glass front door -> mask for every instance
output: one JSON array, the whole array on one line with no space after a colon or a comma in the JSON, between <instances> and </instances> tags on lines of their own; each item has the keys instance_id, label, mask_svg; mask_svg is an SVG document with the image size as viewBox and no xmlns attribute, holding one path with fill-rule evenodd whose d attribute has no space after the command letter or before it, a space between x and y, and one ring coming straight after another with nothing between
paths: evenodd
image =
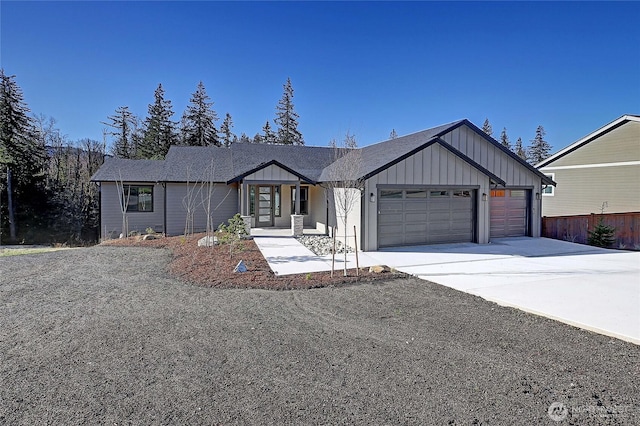
<instances>
[{"instance_id":1,"label":"glass front door","mask_svg":"<svg viewBox=\"0 0 640 426\"><path fill-rule=\"evenodd\" d=\"M273 195L272 186L258 186L258 197L257 214L256 227L268 227L273 226Z\"/></svg>"}]
</instances>

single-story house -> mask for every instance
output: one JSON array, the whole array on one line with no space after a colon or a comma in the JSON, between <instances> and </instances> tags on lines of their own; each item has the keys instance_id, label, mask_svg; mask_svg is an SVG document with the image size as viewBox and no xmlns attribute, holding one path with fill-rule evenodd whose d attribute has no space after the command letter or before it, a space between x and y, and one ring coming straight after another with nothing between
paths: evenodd
<instances>
[{"instance_id":1,"label":"single-story house","mask_svg":"<svg viewBox=\"0 0 640 426\"><path fill-rule=\"evenodd\" d=\"M542 215L549 217L582 215L601 212L602 207L606 213L640 212L640 115L624 115L573 143L536 165L541 172L558 183L558 187L549 186L543 189Z\"/></svg>"},{"instance_id":2,"label":"single-story house","mask_svg":"<svg viewBox=\"0 0 640 426\"><path fill-rule=\"evenodd\" d=\"M352 229L355 224L359 247L366 251L393 246L461 242L487 243L493 238L509 236L539 237L541 232L540 198L543 186L555 185L554 181L524 161L465 119L353 150L340 151L329 147L274 145L237 143L228 148L172 146L164 161L108 159L91 179L100 185L101 235L105 239L127 231L144 231L147 227L171 235L203 231L209 222L216 227L238 212L242 215L248 227L292 227L293 233L299 233L299 224L326 232L345 232L338 201L346 193L357 194L354 207L348 215L347 228ZM329 182L357 180L357 188L330 188ZM129 206L123 215L122 204Z\"/></svg>"}]
</instances>

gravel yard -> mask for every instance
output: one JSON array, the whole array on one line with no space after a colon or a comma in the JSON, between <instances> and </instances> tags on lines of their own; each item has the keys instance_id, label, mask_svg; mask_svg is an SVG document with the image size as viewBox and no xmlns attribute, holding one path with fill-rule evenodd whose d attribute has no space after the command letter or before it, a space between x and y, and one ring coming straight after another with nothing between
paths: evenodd
<instances>
[{"instance_id":1,"label":"gravel yard","mask_svg":"<svg viewBox=\"0 0 640 426\"><path fill-rule=\"evenodd\" d=\"M0 258L0 424L356 424L640 424L640 347L487 302L473 296L418 279L405 278L316 289L286 291L209 288L187 284L166 274L171 255L167 249L97 246L91 248ZM562 423L555 423L547 412L554 402L556 409L551 414Z\"/></svg>"}]
</instances>

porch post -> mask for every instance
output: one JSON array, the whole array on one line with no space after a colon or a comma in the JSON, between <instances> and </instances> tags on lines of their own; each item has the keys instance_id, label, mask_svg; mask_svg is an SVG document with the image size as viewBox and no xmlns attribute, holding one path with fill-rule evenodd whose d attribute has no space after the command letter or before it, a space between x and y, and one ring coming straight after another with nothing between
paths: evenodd
<instances>
[{"instance_id":1,"label":"porch post","mask_svg":"<svg viewBox=\"0 0 640 426\"><path fill-rule=\"evenodd\" d=\"M295 207L295 213L296 215L300 215L300 181L298 178L298 181L296 183L296 188Z\"/></svg>"},{"instance_id":2,"label":"porch post","mask_svg":"<svg viewBox=\"0 0 640 426\"><path fill-rule=\"evenodd\" d=\"M242 187L240 197L241 208L240 209L240 214L245 226L246 235L249 236L251 235L251 217L249 214L249 194L248 185L243 179L241 187Z\"/></svg>"},{"instance_id":3,"label":"porch post","mask_svg":"<svg viewBox=\"0 0 640 426\"><path fill-rule=\"evenodd\" d=\"M241 216L247 216L248 214L248 206L249 202L248 193L248 187L247 183L243 180L242 184L241 197Z\"/></svg>"}]
</instances>

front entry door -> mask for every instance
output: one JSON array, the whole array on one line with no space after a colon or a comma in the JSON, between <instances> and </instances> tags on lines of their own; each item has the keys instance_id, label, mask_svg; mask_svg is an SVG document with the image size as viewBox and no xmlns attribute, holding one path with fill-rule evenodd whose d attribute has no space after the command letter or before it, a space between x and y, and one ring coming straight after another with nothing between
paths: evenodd
<instances>
[{"instance_id":1,"label":"front entry door","mask_svg":"<svg viewBox=\"0 0 640 426\"><path fill-rule=\"evenodd\" d=\"M273 195L272 186L258 186L258 204L256 226L259 227L270 227L274 225L273 202Z\"/></svg>"}]
</instances>

